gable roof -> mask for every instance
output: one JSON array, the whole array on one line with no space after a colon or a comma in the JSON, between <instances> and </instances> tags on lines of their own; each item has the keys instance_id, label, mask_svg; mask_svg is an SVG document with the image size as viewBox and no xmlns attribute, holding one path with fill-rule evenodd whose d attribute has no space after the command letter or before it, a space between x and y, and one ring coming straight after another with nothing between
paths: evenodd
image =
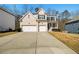
<instances>
[{"instance_id":1,"label":"gable roof","mask_svg":"<svg viewBox=\"0 0 79 59\"><path fill-rule=\"evenodd\" d=\"M5 10L7 9L1 8L0 9L1 10L13 16L15 16L15 15L7 11Z\"/></svg>"},{"instance_id":2,"label":"gable roof","mask_svg":"<svg viewBox=\"0 0 79 59\"><path fill-rule=\"evenodd\" d=\"M46 11L42 8L39 8L39 10L37 12L38 15L42 10L46 16L48 14L44 12Z\"/></svg>"},{"instance_id":3,"label":"gable roof","mask_svg":"<svg viewBox=\"0 0 79 59\"><path fill-rule=\"evenodd\" d=\"M66 25L69 24L75 23L79 22L79 20L71 20L67 22Z\"/></svg>"},{"instance_id":4,"label":"gable roof","mask_svg":"<svg viewBox=\"0 0 79 59\"><path fill-rule=\"evenodd\" d=\"M22 17L22 19L21 17L19 21L22 21L23 18L30 13L33 15L30 11L26 12ZM34 15L33 17L35 18Z\"/></svg>"},{"instance_id":5,"label":"gable roof","mask_svg":"<svg viewBox=\"0 0 79 59\"><path fill-rule=\"evenodd\" d=\"M41 11L45 12L43 8L39 8L39 10L37 12L39 13Z\"/></svg>"}]
</instances>

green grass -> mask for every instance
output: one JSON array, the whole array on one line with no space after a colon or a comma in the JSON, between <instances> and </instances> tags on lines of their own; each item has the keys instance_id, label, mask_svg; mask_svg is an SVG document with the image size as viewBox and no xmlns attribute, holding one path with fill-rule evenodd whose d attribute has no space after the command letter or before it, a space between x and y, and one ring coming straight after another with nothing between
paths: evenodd
<instances>
[{"instance_id":1,"label":"green grass","mask_svg":"<svg viewBox=\"0 0 79 59\"><path fill-rule=\"evenodd\" d=\"M54 36L59 40L65 44L77 53L79 53L79 34L73 34L60 32L49 32L50 34Z\"/></svg>"}]
</instances>

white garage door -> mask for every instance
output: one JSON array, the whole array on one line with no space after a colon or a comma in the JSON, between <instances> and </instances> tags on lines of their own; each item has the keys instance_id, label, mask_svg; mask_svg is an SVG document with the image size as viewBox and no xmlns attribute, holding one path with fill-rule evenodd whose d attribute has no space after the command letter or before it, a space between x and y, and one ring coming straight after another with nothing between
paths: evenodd
<instances>
[{"instance_id":1,"label":"white garage door","mask_svg":"<svg viewBox=\"0 0 79 59\"><path fill-rule=\"evenodd\" d=\"M42 32L45 31L43 32L47 31L47 27L45 26L39 26L39 32Z\"/></svg>"},{"instance_id":2,"label":"white garage door","mask_svg":"<svg viewBox=\"0 0 79 59\"><path fill-rule=\"evenodd\" d=\"M36 32L37 30L36 26L23 26L22 29L23 32Z\"/></svg>"}]
</instances>

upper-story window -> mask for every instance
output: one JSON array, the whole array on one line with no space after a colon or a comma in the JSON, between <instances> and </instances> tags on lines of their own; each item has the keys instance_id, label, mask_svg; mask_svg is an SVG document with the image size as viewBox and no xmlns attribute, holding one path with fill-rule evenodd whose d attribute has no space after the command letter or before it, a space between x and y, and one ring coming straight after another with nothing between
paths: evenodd
<instances>
[{"instance_id":1,"label":"upper-story window","mask_svg":"<svg viewBox=\"0 0 79 59\"><path fill-rule=\"evenodd\" d=\"M28 18L30 18L30 15L28 15Z\"/></svg>"},{"instance_id":2,"label":"upper-story window","mask_svg":"<svg viewBox=\"0 0 79 59\"><path fill-rule=\"evenodd\" d=\"M51 20L55 20L55 18L53 17L51 17Z\"/></svg>"},{"instance_id":3,"label":"upper-story window","mask_svg":"<svg viewBox=\"0 0 79 59\"><path fill-rule=\"evenodd\" d=\"M38 19L45 19L45 15L38 15Z\"/></svg>"},{"instance_id":4,"label":"upper-story window","mask_svg":"<svg viewBox=\"0 0 79 59\"><path fill-rule=\"evenodd\" d=\"M50 20L50 17L47 17L47 20Z\"/></svg>"},{"instance_id":5,"label":"upper-story window","mask_svg":"<svg viewBox=\"0 0 79 59\"><path fill-rule=\"evenodd\" d=\"M55 17L48 16L47 19L48 20L52 20L50 21L55 20Z\"/></svg>"}]
</instances>

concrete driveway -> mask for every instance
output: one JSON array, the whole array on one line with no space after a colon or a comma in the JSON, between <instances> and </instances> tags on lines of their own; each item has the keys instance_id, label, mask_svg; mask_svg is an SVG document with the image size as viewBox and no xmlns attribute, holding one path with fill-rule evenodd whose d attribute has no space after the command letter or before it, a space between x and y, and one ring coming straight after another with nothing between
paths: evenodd
<instances>
[{"instance_id":1,"label":"concrete driveway","mask_svg":"<svg viewBox=\"0 0 79 59\"><path fill-rule=\"evenodd\" d=\"M76 53L61 42L54 37L49 34L46 32L31 32L25 33L27 32L23 33L25 32L21 32L16 34L6 36L4 37L0 37L0 53L3 54L1 53L5 54L3 53L7 54L11 54L9 53L14 54L74 54Z\"/></svg>"}]
</instances>

